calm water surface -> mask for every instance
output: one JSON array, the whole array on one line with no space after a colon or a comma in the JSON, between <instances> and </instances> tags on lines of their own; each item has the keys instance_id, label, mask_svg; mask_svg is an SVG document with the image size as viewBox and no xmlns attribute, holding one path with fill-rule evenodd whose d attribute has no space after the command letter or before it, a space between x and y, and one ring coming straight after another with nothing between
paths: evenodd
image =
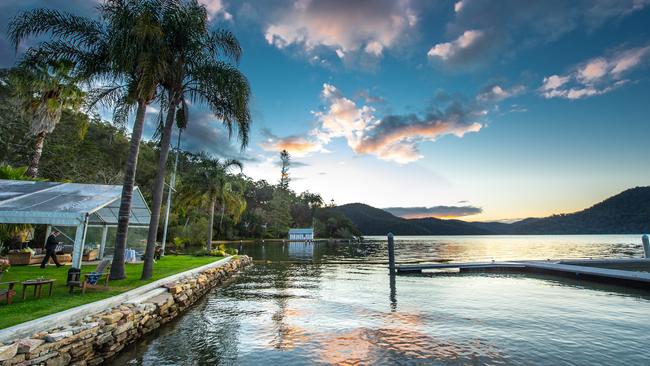
<instances>
[{"instance_id":1,"label":"calm water surface","mask_svg":"<svg viewBox=\"0 0 650 366\"><path fill-rule=\"evenodd\" d=\"M226 286L214 290L183 316L131 347L111 363L115 365L208 365L223 364L264 365L319 364L461 364L590 365L603 364L650 365L650 292L542 276L478 274L449 274L398 276L392 282L383 263L386 259L386 241L375 240L362 244L284 244L278 243L235 245L241 252L271 262L250 267ZM397 238L397 259L402 262L441 260L467 261L519 259L629 257L641 257L640 235L627 236L508 236L476 237L421 237Z\"/></svg>"}]
</instances>

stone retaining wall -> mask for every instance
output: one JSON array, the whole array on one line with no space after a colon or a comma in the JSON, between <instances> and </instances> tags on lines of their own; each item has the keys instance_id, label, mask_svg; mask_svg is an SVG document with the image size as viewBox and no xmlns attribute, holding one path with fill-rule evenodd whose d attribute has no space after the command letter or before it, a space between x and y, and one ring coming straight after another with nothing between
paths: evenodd
<instances>
[{"instance_id":1,"label":"stone retaining wall","mask_svg":"<svg viewBox=\"0 0 650 366\"><path fill-rule=\"evenodd\" d=\"M127 302L72 323L37 333L28 338L16 340L0 347L0 362L1 366L18 365L96 365L112 357L127 345L175 318L212 288L218 285L242 268L252 263L252 259L247 256L241 256L219 267L210 268L182 279L176 282L166 284L162 290L154 290L151 298Z\"/></svg>"}]
</instances>

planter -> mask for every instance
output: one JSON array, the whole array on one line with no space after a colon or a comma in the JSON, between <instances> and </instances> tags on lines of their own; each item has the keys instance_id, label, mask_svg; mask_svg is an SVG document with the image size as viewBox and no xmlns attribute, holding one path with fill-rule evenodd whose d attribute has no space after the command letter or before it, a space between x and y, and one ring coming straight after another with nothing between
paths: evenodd
<instances>
[{"instance_id":1,"label":"planter","mask_svg":"<svg viewBox=\"0 0 650 366\"><path fill-rule=\"evenodd\" d=\"M27 265L31 264L32 254L28 252L20 252L18 253L9 253L7 256L12 266L15 265Z\"/></svg>"}]
</instances>

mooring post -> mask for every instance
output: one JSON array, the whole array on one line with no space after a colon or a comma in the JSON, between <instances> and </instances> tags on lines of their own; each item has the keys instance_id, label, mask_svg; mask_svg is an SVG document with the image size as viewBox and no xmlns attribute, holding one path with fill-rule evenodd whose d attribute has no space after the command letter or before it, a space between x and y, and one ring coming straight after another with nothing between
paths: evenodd
<instances>
[{"instance_id":1,"label":"mooring post","mask_svg":"<svg viewBox=\"0 0 650 366\"><path fill-rule=\"evenodd\" d=\"M391 276L395 275L395 263L394 242L394 237L392 233L388 233L387 235L388 243L388 250L389 268L390 274Z\"/></svg>"},{"instance_id":2,"label":"mooring post","mask_svg":"<svg viewBox=\"0 0 650 366\"><path fill-rule=\"evenodd\" d=\"M644 258L649 259L650 259L650 241L647 234L646 236L645 234L642 236L642 240L644 252Z\"/></svg>"}]
</instances>

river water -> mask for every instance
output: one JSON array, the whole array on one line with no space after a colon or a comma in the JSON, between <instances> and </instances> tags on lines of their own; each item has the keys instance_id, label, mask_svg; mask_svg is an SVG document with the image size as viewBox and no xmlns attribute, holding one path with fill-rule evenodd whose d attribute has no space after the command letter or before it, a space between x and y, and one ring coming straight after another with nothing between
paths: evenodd
<instances>
[{"instance_id":1,"label":"river water","mask_svg":"<svg viewBox=\"0 0 650 366\"><path fill-rule=\"evenodd\" d=\"M451 273L396 276L392 282L386 270L386 238L371 238L363 244L329 244L277 243L232 245L257 260L266 260L247 269L225 286L215 289L184 315L128 348L111 364L118 365L216 365L389 364L596 365L650 365L650 291L634 290L549 276L517 274L465 274ZM602 258L641 257L640 235L620 236L586 236L401 237L396 240L396 260L403 263L440 260L471 261L521 259Z\"/></svg>"}]
</instances>

